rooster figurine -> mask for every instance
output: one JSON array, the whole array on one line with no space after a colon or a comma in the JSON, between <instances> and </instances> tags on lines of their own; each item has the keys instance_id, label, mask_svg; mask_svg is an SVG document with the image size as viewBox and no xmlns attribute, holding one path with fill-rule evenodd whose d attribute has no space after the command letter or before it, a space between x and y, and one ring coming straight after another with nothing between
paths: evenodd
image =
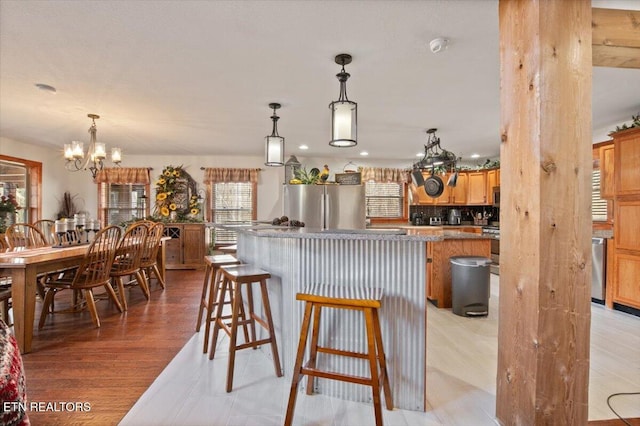
<instances>
[{"instance_id":1,"label":"rooster figurine","mask_svg":"<svg viewBox=\"0 0 640 426\"><path fill-rule=\"evenodd\" d=\"M320 172L319 177L322 182L326 182L329 176L329 169L328 165L325 164L323 167L323 170Z\"/></svg>"}]
</instances>

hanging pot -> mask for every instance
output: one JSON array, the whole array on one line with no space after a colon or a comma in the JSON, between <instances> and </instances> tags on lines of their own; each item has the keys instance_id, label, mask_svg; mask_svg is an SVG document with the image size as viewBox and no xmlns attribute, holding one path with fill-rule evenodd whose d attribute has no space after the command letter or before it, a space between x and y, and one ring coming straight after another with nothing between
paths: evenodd
<instances>
[{"instance_id":1,"label":"hanging pot","mask_svg":"<svg viewBox=\"0 0 640 426\"><path fill-rule=\"evenodd\" d=\"M421 171L418 169L416 169L412 171L411 176L413 183L418 187L424 185L424 178Z\"/></svg>"},{"instance_id":2,"label":"hanging pot","mask_svg":"<svg viewBox=\"0 0 640 426\"><path fill-rule=\"evenodd\" d=\"M437 198L443 193L444 189L444 184L442 180L439 176L433 174L433 171L432 174L425 182L424 185L425 191L427 195L433 198Z\"/></svg>"},{"instance_id":3,"label":"hanging pot","mask_svg":"<svg viewBox=\"0 0 640 426\"><path fill-rule=\"evenodd\" d=\"M451 175L448 180L447 185L451 187L455 187L457 183L458 173L457 171L452 174Z\"/></svg>"}]
</instances>

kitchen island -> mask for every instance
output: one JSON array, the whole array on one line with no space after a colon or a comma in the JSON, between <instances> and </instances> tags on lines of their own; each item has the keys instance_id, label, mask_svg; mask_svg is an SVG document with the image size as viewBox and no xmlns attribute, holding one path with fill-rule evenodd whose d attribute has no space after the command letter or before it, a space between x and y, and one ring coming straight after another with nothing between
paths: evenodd
<instances>
[{"instance_id":1,"label":"kitchen island","mask_svg":"<svg viewBox=\"0 0 640 426\"><path fill-rule=\"evenodd\" d=\"M426 242L446 241L454 236L448 232L420 232L403 229L323 230L304 228L285 228L265 226L235 227L238 232L238 259L268 271L272 275L268 285L281 360L286 379L291 377L303 314L303 304L295 300L296 294L310 284L319 282L347 286L373 286L382 288L385 295L382 306L380 320L395 406L402 409L424 411L426 404ZM323 316L320 344L365 352L366 343L363 320L358 312L337 312L329 309ZM370 388L349 383L320 379L315 381L316 392L341 398L366 402L372 401ZM367 364L363 360L321 357L317 360L319 368L367 376ZM270 358L271 352L265 350L264 354ZM477 238L476 234L469 234L468 238Z\"/></svg>"}]
</instances>

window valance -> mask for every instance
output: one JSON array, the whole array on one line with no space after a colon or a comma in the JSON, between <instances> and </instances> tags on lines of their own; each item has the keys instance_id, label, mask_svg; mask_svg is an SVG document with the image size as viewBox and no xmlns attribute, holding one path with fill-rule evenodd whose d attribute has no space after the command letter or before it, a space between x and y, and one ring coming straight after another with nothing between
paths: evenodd
<instances>
[{"instance_id":1,"label":"window valance","mask_svg":"<svg viewBox=\"0 0 640 426\"><path fill-rule=\"evenodd\" d=\"M123 184L150 184L150 168L105 168L97 173L95 180L96 183Z\"/></svg>"},{"instance_id":2,"label":"window valance","mask_svg":"<svg viewBox=\"0 0 640 426\"><path fill-rule=\"evenodd\" d=\"M246 182L257 183L258 179L258 173L260 169L227 168L226 168L204 168L204 184L211 184L223 182Z\"/></svg>"},{"instance_id":3,"label":"window valance","mask_svg":"<svg viewBox=\"0 0 640 426\"><path fill-rule=\"evenodd\" d=\"M362 182L373 181L380 183L389 182L405 183L409 181L409 175L408 171L404 169L386 168L363 167L361 172L362 174Z\"/></svg>"}]
</instances>

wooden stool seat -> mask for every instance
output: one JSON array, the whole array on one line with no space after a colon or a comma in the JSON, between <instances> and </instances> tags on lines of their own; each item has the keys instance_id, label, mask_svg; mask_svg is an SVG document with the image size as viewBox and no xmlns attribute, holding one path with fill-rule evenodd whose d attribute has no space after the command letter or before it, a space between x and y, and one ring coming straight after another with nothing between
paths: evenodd
<instances>
[{"instance_id":1,"label":"wooden stool seat","mask_svg":"<svg viewBox=\"0 0 640 426\"><path fill-rule=\"evenodd\" d=\"M221 255L205 256L205 272L202 292L196 326L196 332L200 331L201 324L204 311L208 311L205 320L205 332L203 348L203 353L207 353L209 344L210 327L212 322L215 321L215 308L217 307L218 293L221 287L222 281L222 276L219 272L220 266L237 265L241 263L238 259L231 255ZM225 301L226 305L231 303Z\"/></svg>"},{"instance_id":2,"label":"wooden stool seat","mask_svg":"<svg viewBox=\"0 0 640 426\"><path fill-rule=\"evenodd\" d=\"M214 359L218 333L221 328L230 338L226 391L231 393L233 382L235 355L237 350L251 348L255 349L261 345L269 343L271 347L275 372L279 378L283 375L280 363L267 288L267 280L271 277L270 273L248 264L220 266L220 270L222 277L222 285L218 297L217 308L214 321L214 328L209 359ZM261 292L264 315L264 319L258 316L254 310L252 283L259 283ZM232 312L230 316L223 316L224 297L227 293L231 293ZM256 323L262 326L269 333L266 338L258 340L256 336ZM237 329L240 324L244 329L245 344L237 344ZM246 284L248 311L248 317L245 315L242 288ZM224 319L232 319L230 324L225 323ZM247 325L252 333L250 337L247 331Z\"/></svg>"},{"instance_id":3,"label":"wooden stool seat","mask_svg":"<svg viewBox=\"0 0 640 426\"><path fill-rule=\"evenodd\" d=\"M285 420L285 426L292 425L299 382L304 375L308 376L306 391L309 396L313 393L314 378L317 377L371 386L376 426L382 426L383 422L380 400L380 393L383 388L387 410L393 410L393 403L381 333L378 313L384 293L381 288L365 287L335 286L323 284L313 284L296 295L297 300L305 301L305 308ZM365 320L367 343L367 353L363 353L320 346L318 345L320 328L321 312L323 307L363 311ZM365 377L317 369L316 364L318 353L363 359L369 360L370 376ZM309 361L303 365L303 362L312 314L313 322Z\"/></svg>"}]
</instances>

